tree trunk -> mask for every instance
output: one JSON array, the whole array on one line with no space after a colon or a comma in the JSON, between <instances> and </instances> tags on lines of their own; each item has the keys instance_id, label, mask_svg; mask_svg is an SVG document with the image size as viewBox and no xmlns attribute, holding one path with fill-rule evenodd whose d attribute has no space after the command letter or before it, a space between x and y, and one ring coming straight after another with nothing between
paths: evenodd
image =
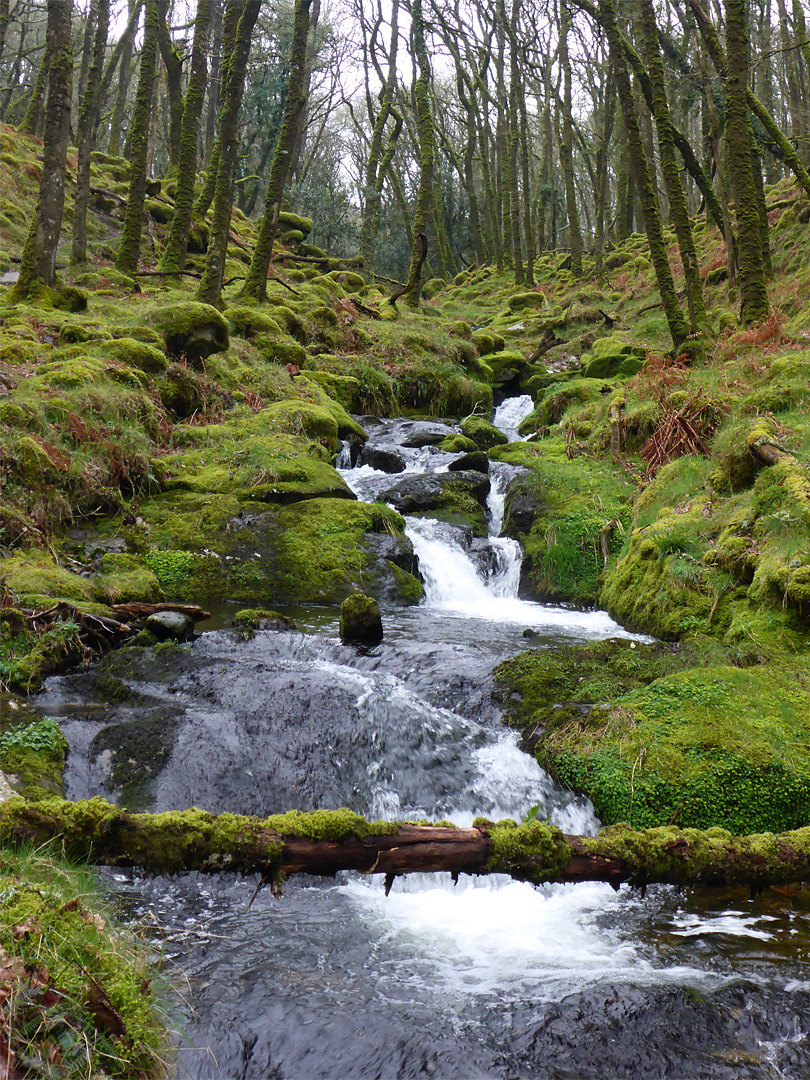
<instances>
[{"instance_id":1,"label":"tree trunk","mask_svg":"<svg viewBox=\"0 0 810 1080\"><path fill-rule=\"evenodd\" d=\"M1 60L4 52L7 33L10 17L10 4L9 0L0 0L0 58Z\"/></svg>"},{"instance_id":2,"label":"tree trunk","mask_svg":"<svg viewBox=\"0 0 810 1080\"><path fill-rule=\"evenodd\" d=\"M510 231L512 242L512 257L515 285L524 284L524 272L521 243L521 222L518 177L518 153L520 133L519 122L519 98L523 90L518 59L518 28L520 5L520 0L512 0L511 16L508 27L510 55L510 72L506 132L507 145L506 166L504 176L504 197L507 202L504 212L509 214Z\"/></svg>"},{"instance_id":3,"label":"tree trunk","mask_svg":"<svg viewBox=\"0 0 810 1080\"><path fill-rule=\"evenodd\" d=\"M166 84L169 102L169 158L168 175L175 175L180 165L182 129L184 110L182 86L182 61L172 41L168 25L169 0L158 0L158 43L166 75ZM196 150L196 130L195 132L195 152Z\"/></svg>"},{"instance_id":4,"label":"tree trunk","mask_svg":"<svg viewBox=\"0 0 810 1080\"><path fill-rule=\"evenodd\" d=\"M112 866L140 866L152 873L165 874L187 871L258 873L279 889L284 876L300 873L331 876L342 870L385 874L388 889L396 876L418 872L444 872L484 875L498 873L529 883L599 881L640 886L652 884L765 887L810 879L810 827L786 833L739 837L720 829L705 831L670 826L643 830L614 825L594 837L568 836L551 824L535 821L522 824L477 820L472 829L367 820L347 810L294 812L262 819L232 814L213 815L197 809L156 814L131 814L98 798L74 803L54 798L32 803L14 796L0 804L0 841L37 846L56 839L70 856Z\"/></svg>"},{"instance_id":5,"label":"tree trunk","mask_svg":"<svg viewBox=\"0 0 810 1080\"><path fill-rule=\"evenodd\" d=\"M36 80L24 114L18 126L18 130L23 134L36 135L39 130L42 112L42 105L48 80L49 64L50 58L47 45L44 50L37 74Z\"/></svg>"},{"instance_id":6,"label":"tree trunk","mask_svg":"<svg viewBox=\"0 0 810 1080\"><path fill-rule=\"evenodd\" d=\"M412 13L412 45L418 73L413 88L413 94L417 118L419 154L419 181L412 225L414 241L412 245L408 279L410 286L407 295L407 304L414 307L418 306L421 294L421 270L425 260L426 241L423 248L422 237L426 234L428 221L433 208L434 133L430 97L430 69L424 34L424 21L421 0L413 0Z\"/></svg>"},{"instance_id":7,"label":"tree trunk","mask_svg":"<svg viewBox=\"0 0 810 1080\"><path fill-rule=\"evenodd\" d=\"M398 24L399 0L393 0L391 11L391 41L389 49L389 65L377 115L374 119L365 170L364 197L364 211L361 231L360 250L363 269L369 274L373 269L375 247L380 213L384 171L382 165L384 128L390 116L396 90L396 63L398 48Z\"/></svg>"},{"instance_id":8,"label":"tree trunk","mask_svg":"<svg viewBox=\"0 0 810 1080\"><path fill-rule=\"evenodd\" d=\"M197 299L212 304L219 302L227 250L233 199L233 188L237 149L237 122L242 99L252 34L260 9L260 0L229 0L226 6L225 20L226 28L236 13L241 12L234 36L234 47L227 64L219 125L216 183L213 206L211 230L204 273L197 292Z\"/></svg>"},{"instance_id":9,"label":"tree trunk","mask_svg":"<svg viewBox=\"0 0 810 1080\"><path fill-rule=\"evenodd\" d=\"M157 42L159 17L156 0L146 0L144 19L144 36L140 60L138 85L129 133L130 153L130 175L127 205L121 237L115 265L117 270L126 273L134 272L138 267L144 205L147 183L147 160L157 52Z\"/></svg>"},{"instance_id":10,"label":"tree trunk","mask_svg":"<svg viewBox=\"0 0 810 1080\"><path fill-rule=\"evenodd\" d=\"M741 298L741 321L744 326L766 317L770 308L762 255L762 235L757 190L752 164L751 128L747 95L748 77L748 47L744 0L724 0L726 19L726 127L732 188L734 193L739 245L738 276Z\"/></svg>"},{"instance_id":11,"label":"tree trunk","mask_svg":"<svg viewBox=\"0 0 810 1080\"><path fill-rule=\"evenodd\" d=\"M241 294L249 295L261 300L266 300L267 277L277 228L278 213L281 207L292 157L296 143L299 123L305 104L306 80L306 58L311 0L296 0L292 41L289 62L289 76L283 118L276 145L266 194L264 214L256 240L253 256Z\"/></svg>"},{"instance_id":12,"label":"tree trunk","mask_svg":"<svg viewBox=\"0 0 810 1080\"><path fill-rule=\"evenodd\" d=\"M212 0L213 39L211 51L211 62L208 80L208 95L207 99L203 157L205 168L209 168L212 151L215 139L217 118L219 107L221 86L223 31L222 0Z\"/></svg>"},{"instance_id":13,"label":"tree trunk","mask_svg":"<svg viewBox=\"0 0 810 1080\"><path fill-rule=\"evenodd\" d=\"M241 9L240 5L226 1L222 31L222 54L220 88L219 94L220 104L219 115L217 119L217 133L209 154L205 181L203 187L194 204L193 215L202 218L207 214L215 195L220 155L220 134L223 110L228 99L228 92L230 69L230 60L234 50Z\"/></svg>"},{"instance_id":14,"label":"tree trunk","mask_svg":"<svg viewBox=\"0 0 810 1080\"><path fill-rule=\"evenodd\" d=\"M570 17L564 1L561 5L560 20L560 38L559 45L560 61L563 77L563 99L559 117L559 131L560 161L564 178L572 273L579 278L583 275L582 256L582 236L580 228L574 177L571 72L568 50L568 36L570 28Z\"/></svg>"},{"instance_id":15,"label":"tree trunk","mask_svg":"<svg viewBox=\"0 0 810 1080\"><path fill-rule=\"evenodd\" d=\"M681 181L666 94L664 68L659 48L657 27L652 0L640 0L640 27L652 91L653 107L661 164L669 200L670 210L679 244L690 316L690 331L692 335L705 334L709 328L699 272L698 259L686 199Z\"/></svg>"},{"instance_id":16,"label":"tree trunk","mask_svg":"<svg viewBox=\"0 0 810 1080\"><path fill-rule=\"evenodd\" d=\"M86 249L87 241L86 228L87 210L90 192L90 159L94 132L98 117L100 101L100 85L107 38L110 8L110 0L97 0L95 5L96 15L96 30L91 64L80 108L77 132L77 187L74 201L73 232L71 259L72 263L85 263L87 256Z\"/></svg>"},{"instance_id":17,"label":"tree trunk","mask_svg":"<svg viewBox=\"0 0 810 1080\"><path fill-rule=\"evenodd\" d=\"M198 131L206 87L208 42L213 0L198 0L194 28L190 77L184 105L180 138L180 153L175 195L175 208L159 268L164 271L174 270L178 271L184 268L192 218L198 150Z\"/></svg>"},{"instance_id":18,"label":"tree trunk","mask_svg":"<svg viewBox=\"0 0 810 1080\"><path fill-rule=\"evenodd\" d=\"M113 52L102 81L101 94L102 101L106 98L117 64L119 68L118 84L111 118L108 148L111 155L118 156L121 151L121 133L130 80L134 37L137 31L142 4L141 0L130 0L129 15L127 25Z\"/></svg>"},{"instance_id":19,"label":"tree trunk","mask_svg":"<svg viewBox=\"0 0 810 1080\"><path fill-rule=\"evenodd\" d=\"M600 19L608 40L627 137L631 166L640 198L651 256L655 270L661 301L668 324L675 352L679 352L687 337L687 326L679 304L664 241L660 213L654 183L645 154L635 108L634 96L618 31L613 0L601 0L599 11Z\"/></svg>"},{"instance_id":20,"label":"tree trunk","mask_svg":"<svg viewBox=\"0 0 810 1080\"><path fill-rule=\"evenodd\" d=\"M48 0L47 40L46 51L49 58L49 76L44 138L42 172L36 211L21 259L20 275L12 295L22 298L30 294L38 282L51 288L55 282L55 265L63 215L66 177L66 161L70 122L73 62L71 42L72 0Z\"/></svg>"},{"instance_id":21,"label":"tree trunk","mask_svg":"<svg viewBox=\"0 0 810 1080\"><path fill-rule=\"evenodd\" d=\"M519 98L520 128L520 144L523 211L523 227L526 257L526 267L525 271L526 285L532 288L535 284L534 266L535 258L535 243L532 217L530 143L527 111L525 101L525 94L521 94ZM471 220L472 216L472 198L471 200Z\"/></svg>"},{"instance_id":22,"label":"tree trunk","mask_svg":"<svg viewBox=\"0 0 810 1080\"><path fill-rule=\"evenodd\" d=\"M4 97L0 106L0 121L5 123L12 96L19 83L20 73L28 26L26 22L22 22L20 30L17 52L13 66L7 78L7 83Z\"/></svg>"}]
</instances>

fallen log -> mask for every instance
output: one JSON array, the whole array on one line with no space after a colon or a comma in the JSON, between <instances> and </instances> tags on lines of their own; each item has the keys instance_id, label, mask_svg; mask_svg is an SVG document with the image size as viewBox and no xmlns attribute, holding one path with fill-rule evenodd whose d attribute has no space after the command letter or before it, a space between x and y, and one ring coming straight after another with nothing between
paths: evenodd
<instances>
[{"instance_id":1,"label":"fallen log","mask_svg":"<svg viewBox=\"0 0 810 1080\"><path fill-rule=\"evenodd\" d=\"M265 880L280 881L286 875L301 873L331 876L343 869L385 874L388 886L398 874L445 871L475 875L501 873L530 883L604 881L616 887L623 883L726 886L747 885L753 889L810 879L810 827L786 833L739 837L721 829L699 830L664 827L638 831L623 825L606 828L597 837L567 836L550 823L476 820L472 828L402 822L370 822L348 810L291 812L262 819L226 813L215 815L196 809L150 814L131 814L99 798L74 803L54 797L30 802L17 795L0 804L0 841L39 845L55 839L69 854L107 865L135 865L155 873L232 871L244 874L260 873Z\"/></svg>"}]
</instances>

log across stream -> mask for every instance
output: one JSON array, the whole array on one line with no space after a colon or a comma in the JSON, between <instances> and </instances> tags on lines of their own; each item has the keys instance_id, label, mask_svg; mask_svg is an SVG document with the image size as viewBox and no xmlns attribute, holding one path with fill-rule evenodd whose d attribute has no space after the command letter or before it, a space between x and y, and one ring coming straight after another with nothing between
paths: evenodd
<instances>
[{"instance_id":1,"label":"log across stream","mask_svg":"<svg viewBox=\"0 0 810 1080\"><path fill-rule=\"evenodd\" d=\"M804 891L791 885L759 892L776 864L796 866L787 877L803 877L806 836L736 841L665 830L654 837L602 832L588 802L554 784L502 725L491 692L492 667L518 650L626 634L606 614L549 607L517 599L520 548L495 534L485 542L438 521L414 517L408 524L428 591L422 606L384 610L385 641L366 653L339 644L335 611L293 611L299 632L263 631L247 642L226 628L228 611L213 612L214 627L188 647L110 657L88 674L51 679L36 704L59 720L71 744L66 791L71 800L105 798L87 808L94 857L116 864L105 872L111 889L151 929L156 945L187 980L186 1003L177 1003L179 1074L200 1078L511 1077L531 1078L698 1077L714 1080L798 1080L809 1075L810 925ZM400 422L371 427L372 440L403 453L407 477L445 468L452 455L404 446ZM35 837L72 827L56 804L25 813L8 803L2 821ZM396 479L362 465L343 474L370 501ZM490 523L494 534L508 475L491 470ZM645 897L620 881L685 881L691 876L695 889L650 884ZM123 869L124 863L149 863L147 847L159 876ZM288 875L279 901L271 888L281 871ZM452 822L424 831L402 822ZM720 890L714 865L727 881L747 883ZM499 420L514 433L519 407L511 415ZM202 807L182 824L172 813Z\"/></svg>"}]
</instances>

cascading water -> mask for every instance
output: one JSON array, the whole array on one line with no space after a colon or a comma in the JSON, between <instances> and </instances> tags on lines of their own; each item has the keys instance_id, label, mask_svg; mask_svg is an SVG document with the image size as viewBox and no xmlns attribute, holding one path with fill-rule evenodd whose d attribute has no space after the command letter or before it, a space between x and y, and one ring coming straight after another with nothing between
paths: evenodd
<instances>
[{"instance_id":1,"label":"cascading water","mask_svg":"<svg viewBox=\"0 0 810 1080\"><path fill-rule=\"evenodd\" d=\"M585 1078L699 1076L719 1080L767 1080L808 1076L801 1012L810 1006L810 979L800 964L783 962L775 943L807 932L803 916L744 899L707 915L666 889L652 889L645 900L600 884L536 888L501 878L451 880L442 874L398 879L387 899L379 879L342 874L336 883L293 878L279 904L264 891L247 907L256 884L226 875L146 879L118 874L113 884L135 914L152 917L162 949L185 971L191 1007L181 1009L180 1074L199 1078L490 1077ZM71 744L67 778L70 798L110 792L114 785L104 732L123 727L134 755L145 738L166 748L141 799L156 810L187 806L265 814L287 809L346 805L370 817L449 819L466 826L474 816L548 817L566 832L588 834L598 826L589 802L559 788L497 721L489 689L491 667L524 646L523 627L535 629L532 646L624 634L606 614L546 607L518 599L521 552L516 542L499 536L510 467L492 464L488 539L471 542L467 530L424 517L409 518L408 529L426 585L423 605L386 612L383 647L362 654L338 644L333 622L314 633L259 633L247 643L224 631L205 634L190 648L127 660L121 672L135 696L123 705L110 704L93 674L51 680L39 706L60 719ZM403 448L404 475L445 471L454 457L430 447ZM343 474L362 498L375 499L393 478L366 465L350 469ZM512 438L528 402L510 398L494 417ZM404 428L399 422L374 428L377 441ZM764 953L751 953L752 934Z\"/></svg>"}]
</instances>

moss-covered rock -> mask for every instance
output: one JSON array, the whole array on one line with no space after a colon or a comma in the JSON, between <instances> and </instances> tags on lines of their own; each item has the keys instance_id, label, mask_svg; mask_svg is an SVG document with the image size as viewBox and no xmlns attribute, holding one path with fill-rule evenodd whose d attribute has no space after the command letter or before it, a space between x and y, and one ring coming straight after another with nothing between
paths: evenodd
<instances>
[{"instance_id":1,"label":"moss-covered rock","mask_svg":"<svg viewBox=\"0 0 810 1080\"><path fill-rule=\"evenodd\" d=\"M260 333L267 333L273 336L280 337L282 332L278 322L265 312L255 307L242 305L227 308L224 314L232 333L240 337L249 338Z\"/></svg>"},{"instance_id":2,"label":"moss-covered rock","mask_svg":"<svg viewBox=\"0 0 810 1080\"><path fill-rule=\"evenodd\" d=\"M300 231L303 235L307 235L312 231L313 225L312 219L299 215L289 211L280 211L277 220L279 229L296 230Z\"/></svg>"},{"instance_id":3,"label":"moss-covered rock","mask_svg":"<svg viewBox=\"0 0 810 1080\"><path fill-rule=\"evenodd\" d=\"M153 324L163 335L168 353L175 357L185 357L189 363L195 364L215 353L226 351L229 345L228 326L222 314L213 306L193 301L188 301L157 309L152 316Z\"/></svg>"},{"instance_id":4,"label":"moss-covered rock","mask_svg":"<svg viewBox=\"0 0 810 1080\"><path fill-rule=\"evenodd\" d=\"M563 439L546 439L541 444L517 443L492 448L490 455L493 459L524 466L528 471L510 483L505 502L504 534L520 539L525 550L521 576L521 590L524 595L547 601L593 604L599 593L600 580L607 561L611 565L622 548L624 522L629 520L628 500L633 490L624 475L607 463L567 459Z\"/></svg>"},{"instance_id":5,"label":"moss-covered rock","mask_svg":"<svg viewBox=\"0 0 810 1080\"><path fill-rule=\"evenodd\" d=\"M605 824L622 821L641 827L670 824L700 828L723 827L740 834L786 830L806 825L810 817L810 758L800 749L808 739L808 673L804 667L742 670L725 666L708 666L668 674L618 696L609 705L597 705L589 711L564 707L549 715L547 682L536 680L537 694L527 678L517 678L514 683L525 696L521 707L525 721L532 715L532 701L542 702L536 718L546 727L534 746L538 760L565 784L588 794ZM607 693L611 698L620 687L608 675ZM572 691L570 681L561 696Z\"/></svg>"},{"instance_id":6,"label":"moss-covered rock","mask_svg":"<svg viewBox=\"0 0 810 1080\"><path fill-rule=\"evenodd\" d=\"M357 592L352 594L342 602L340 610L340 636L343 643L362 644L375 644L383 639L383 628L379 605L375 599Z\"/></svg>"},{"instance_id":7,"label":"moss-covered rock","mask_svg":"<svg viewBox=\"0 0 810 1080\"><path fill-rule=\"evenodd\" d=\"M168 365L167 358L162 351L151 344L130 338L121 338L107 341L95 347L95 351L110 358L132 366L149 375L161 375L166 372Z\"/></svg>"},{"instance_id":8,"label":"moss-covered rock","mask_svg":"<svg viewBox=\"0 0 810 1080\"><path fill-rule=\"evenodd\" d=\"M487 451L495 446L507 444L508 440L506 435L480 416L471 415L463 419L460 424L463 435L474 443L477 449Z\"/></svg>"},{"instance_id":9,"label":"moss-covered rock","mask_svg":"<svg viewBox=\"0 0 810 1080\"><path fill-rule=\"evenodd\" d=\"M318 384L330 398L337 402L350 413L360 413L362 404L360 381L353 376L341 375L329 371L313 370L302 370L301 375Z\"/></svg>"}]
</instances>

